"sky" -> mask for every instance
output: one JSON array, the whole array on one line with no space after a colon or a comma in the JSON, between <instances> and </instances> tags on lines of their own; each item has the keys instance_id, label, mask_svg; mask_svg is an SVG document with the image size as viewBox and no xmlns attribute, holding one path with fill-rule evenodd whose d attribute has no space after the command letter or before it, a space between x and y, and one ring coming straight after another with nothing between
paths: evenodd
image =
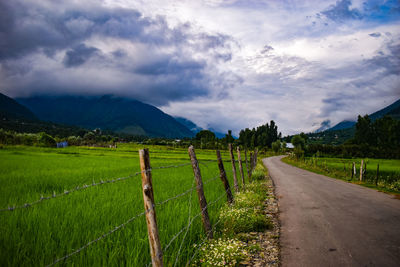
<instances>
[{"instance_id":1,"label":"sky","mask_svg":"<svg viewBox=\"0 0 400 267\"><path fill-rule=\"evenodd\" d=\"M170 115L187 118L201 127L225 132L230 128L236 136L242 128L252 128L274 120L283 135L313 131L331 126L343 120L355 120L358 114L368 114L383 108L400 98L400 1L356 0L322 1L264 0L136 0L71 1L50 0L0 0L0 92L11 97L27 97L37 95L78 95L99 96L107 94L136 99L156 106Z\"/></svg>"}]
</instances>

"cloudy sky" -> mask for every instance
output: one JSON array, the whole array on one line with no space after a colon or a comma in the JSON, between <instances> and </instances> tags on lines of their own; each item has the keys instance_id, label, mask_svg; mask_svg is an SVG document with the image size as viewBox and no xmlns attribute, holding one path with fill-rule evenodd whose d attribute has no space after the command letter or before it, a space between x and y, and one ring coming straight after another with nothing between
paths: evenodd
<instances>
[{"instance_id":1,"label":"cloudy sky","mask_svg":"<svg viewBox=\"0 0 400 267\"><path fill-rule=\"evenodd\" d=\"M36 95L95 95L110 94L137 99L154 105L171 115L185 117L202 127L223 131L231 129L237 134L240 129L260 125L274 119L283 134L317 130L322 125L333 125L345 119L355 119L355 115L370 113L390 104L400 98L400 1L358 0L320 1L264 0L144 0L74 1L0 0L0 92L15 98Z\"/></svg>"}]
</instances>

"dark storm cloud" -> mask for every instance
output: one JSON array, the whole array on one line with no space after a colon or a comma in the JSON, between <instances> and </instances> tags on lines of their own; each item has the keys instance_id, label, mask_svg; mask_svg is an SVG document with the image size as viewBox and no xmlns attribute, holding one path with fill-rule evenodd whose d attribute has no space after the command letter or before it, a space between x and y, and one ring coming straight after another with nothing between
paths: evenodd
<instances>
[{"instance_id":1,"label":"dark storm cloud","mask_svg":"<svg viewBox=\"0 0 400 267\"><path fill-rule=\"evenodd\" d=\"M72 49L67 51L63 61L65 66L68 67L73 67L78 66L83 64L91 57L99 51L97 48L93 47L88 47L84 44L80 44Z\"/></svg>"},{"instance_id":2,"label":"dark storm cloud","mask_svg":"<svg viewBox=\"0 0 400 267\"><path fill-rule=\"evenodd\" d=\"M369 34L369 36L377 38L381 36L382 35L378 32L373 33Z\"/></svg>"},{"instance_id":3,"label":"dark storm cloud","mask_svg":"<svg viewBox=\"0 0 400 267\"><path fill-rule=\"evenodd\" d=\"M331 6L327 9L326 10L321 12L323 14L330 19L334 21L338 21L339 22L350 19L361 19L362 17L361 13L359 10L350 8L351 4L351 0L344 0L340 1L337 1L336 4Z\"/></svg>"},{"instance_id":4,"label":"dark storm cloud","mask_svg":"<svg viewBox=\"0 0 400 267\"><path fill-rule=\"evenodd\" d=\"M0 88L13 96L36 94L80 94L84 93L97 94L115 94L137 98L143 101L163 106L171 100L188 99L209 94L212 83L226 84L225 80L228 75L218 73L214 66L217 62L232 60L231 46L236 45L231 37L226 35L194 31L189 23L179 24L173 28L169 26L164 17L149 18L132 9L106 8L97 5L76 5L63 2L44 1L34 2L0 0L0 76L6 77ZM46 69L46 64L58 64Z\"/></svg>"}]
</instances>

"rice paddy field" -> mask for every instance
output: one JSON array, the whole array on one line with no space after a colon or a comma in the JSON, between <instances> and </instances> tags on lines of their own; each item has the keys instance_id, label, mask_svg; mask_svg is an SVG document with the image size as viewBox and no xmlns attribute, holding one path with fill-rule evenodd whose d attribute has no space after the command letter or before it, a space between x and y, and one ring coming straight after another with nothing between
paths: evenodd
<instances>
[{"instance_id":1,"label":"rice paddy field","mask_svg":"<svg viewBox=\"0 0 400 267\"><path fill-rule=\"evenodd\" d=\"M400 193L400 160L392 159L373 159L363 158L365 159L357 158L353 159L331 158L324 158L308 157L301 161L295 161L285 157L284 161L303 168L337 178L349 181L359 182L361 161L363 160L364 164L363 174L363 185L397 193ZM354 161L356 169L356 175L352 168ZM379 172L377 172L377 167L379 163Z\"/></svg>"},{"instance_id":2,"label":"rice paddy field","mask_svg":"<svg viewBox=\"0 0 400 267\"><path fill-rule=\"evenodd\" d=\"M20 146L6 147L0 148L0 227L0 266L45 266L54 264L58 266L145 266L151 263L145 218L142 195L140 169L138 151L142 146L131 144L122 144L117 149L80 147L71 147L60 149ZM194 244L200 242L204 237L200 216L195 217L200 211L196 191L187 191L194 186L193 172L187 150L153 146L149 147L153 181L158 227L166 266L183 266L190 260L196 248ZM217 213L226 200L223 186L220 180L215 151L197 149L196 152L200 165L211 223L216 223ZM221 151L231 188L233 187L232 168L227 151ZM98 241L84 247L88 243L118 227L122 226ZM56 260L72 253L83 246L81 251L57 262ZM50 198L25 208L24 203L33 203L42 198ZM182 231L193 217L190 227ZM176 199L167 200L180 194L184 194ZM164 166L170 168L158 168Z\"/></svg>"}]
</instances>

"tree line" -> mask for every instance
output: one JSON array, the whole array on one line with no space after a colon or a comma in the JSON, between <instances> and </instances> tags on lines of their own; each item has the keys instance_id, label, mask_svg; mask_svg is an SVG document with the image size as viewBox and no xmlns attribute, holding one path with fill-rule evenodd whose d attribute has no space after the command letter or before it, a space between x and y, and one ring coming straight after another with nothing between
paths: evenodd
<instances>
[{"instance_id":1,"label":"tree line","mask_svg":"<svg viewBox=\"0 0 400 267\"><path fill-rule=\"evenodd\" d=\"M106 146L120 142L138 142L150 145L166 145L178 147L187 147L191 145L197 148L204 149L226 149L229 143L245 148L252 149L266 150L273 147L275 151L279 151L285 143L280 143L281 133L278 133L278 128L274 121L269 121L271 122L252 129L247 128L240 131L238 139L234 137L229 129L224 138L217 138L214 132L207 130L201 130L192 138L184 138L179 140L175 139L161 138L151 138L143 136L137 136L117 134L107 131L102 131L98 129L91 131L82 132L81 135L63 136L52 136L45 132L35 133L21 133L0 129L0 144L13 145L29 145L55 147L57 142L67 141L69 145L73 145L78 146L82 145L91 146Z\"/></svg>"},{"instance_id":2,"label":"tree line","mask_svg":"<svg viewBox=\"0 0 400 267\"><path fill-rule=\"evenodd\" d=\"M358 157L381 158L400 158L400 121L396 120L389 116L385 116L374 121L372 121L368 115L362 116L359 115L355 128L354 136L341 145L314 144L309 142L308 135L302 133L291 138L291 142L295 147L294 152L297 158L303 157L304 155L311 156L317 153L327 156L331 156L347 158Z\"/></svg>"}]
</instances>

